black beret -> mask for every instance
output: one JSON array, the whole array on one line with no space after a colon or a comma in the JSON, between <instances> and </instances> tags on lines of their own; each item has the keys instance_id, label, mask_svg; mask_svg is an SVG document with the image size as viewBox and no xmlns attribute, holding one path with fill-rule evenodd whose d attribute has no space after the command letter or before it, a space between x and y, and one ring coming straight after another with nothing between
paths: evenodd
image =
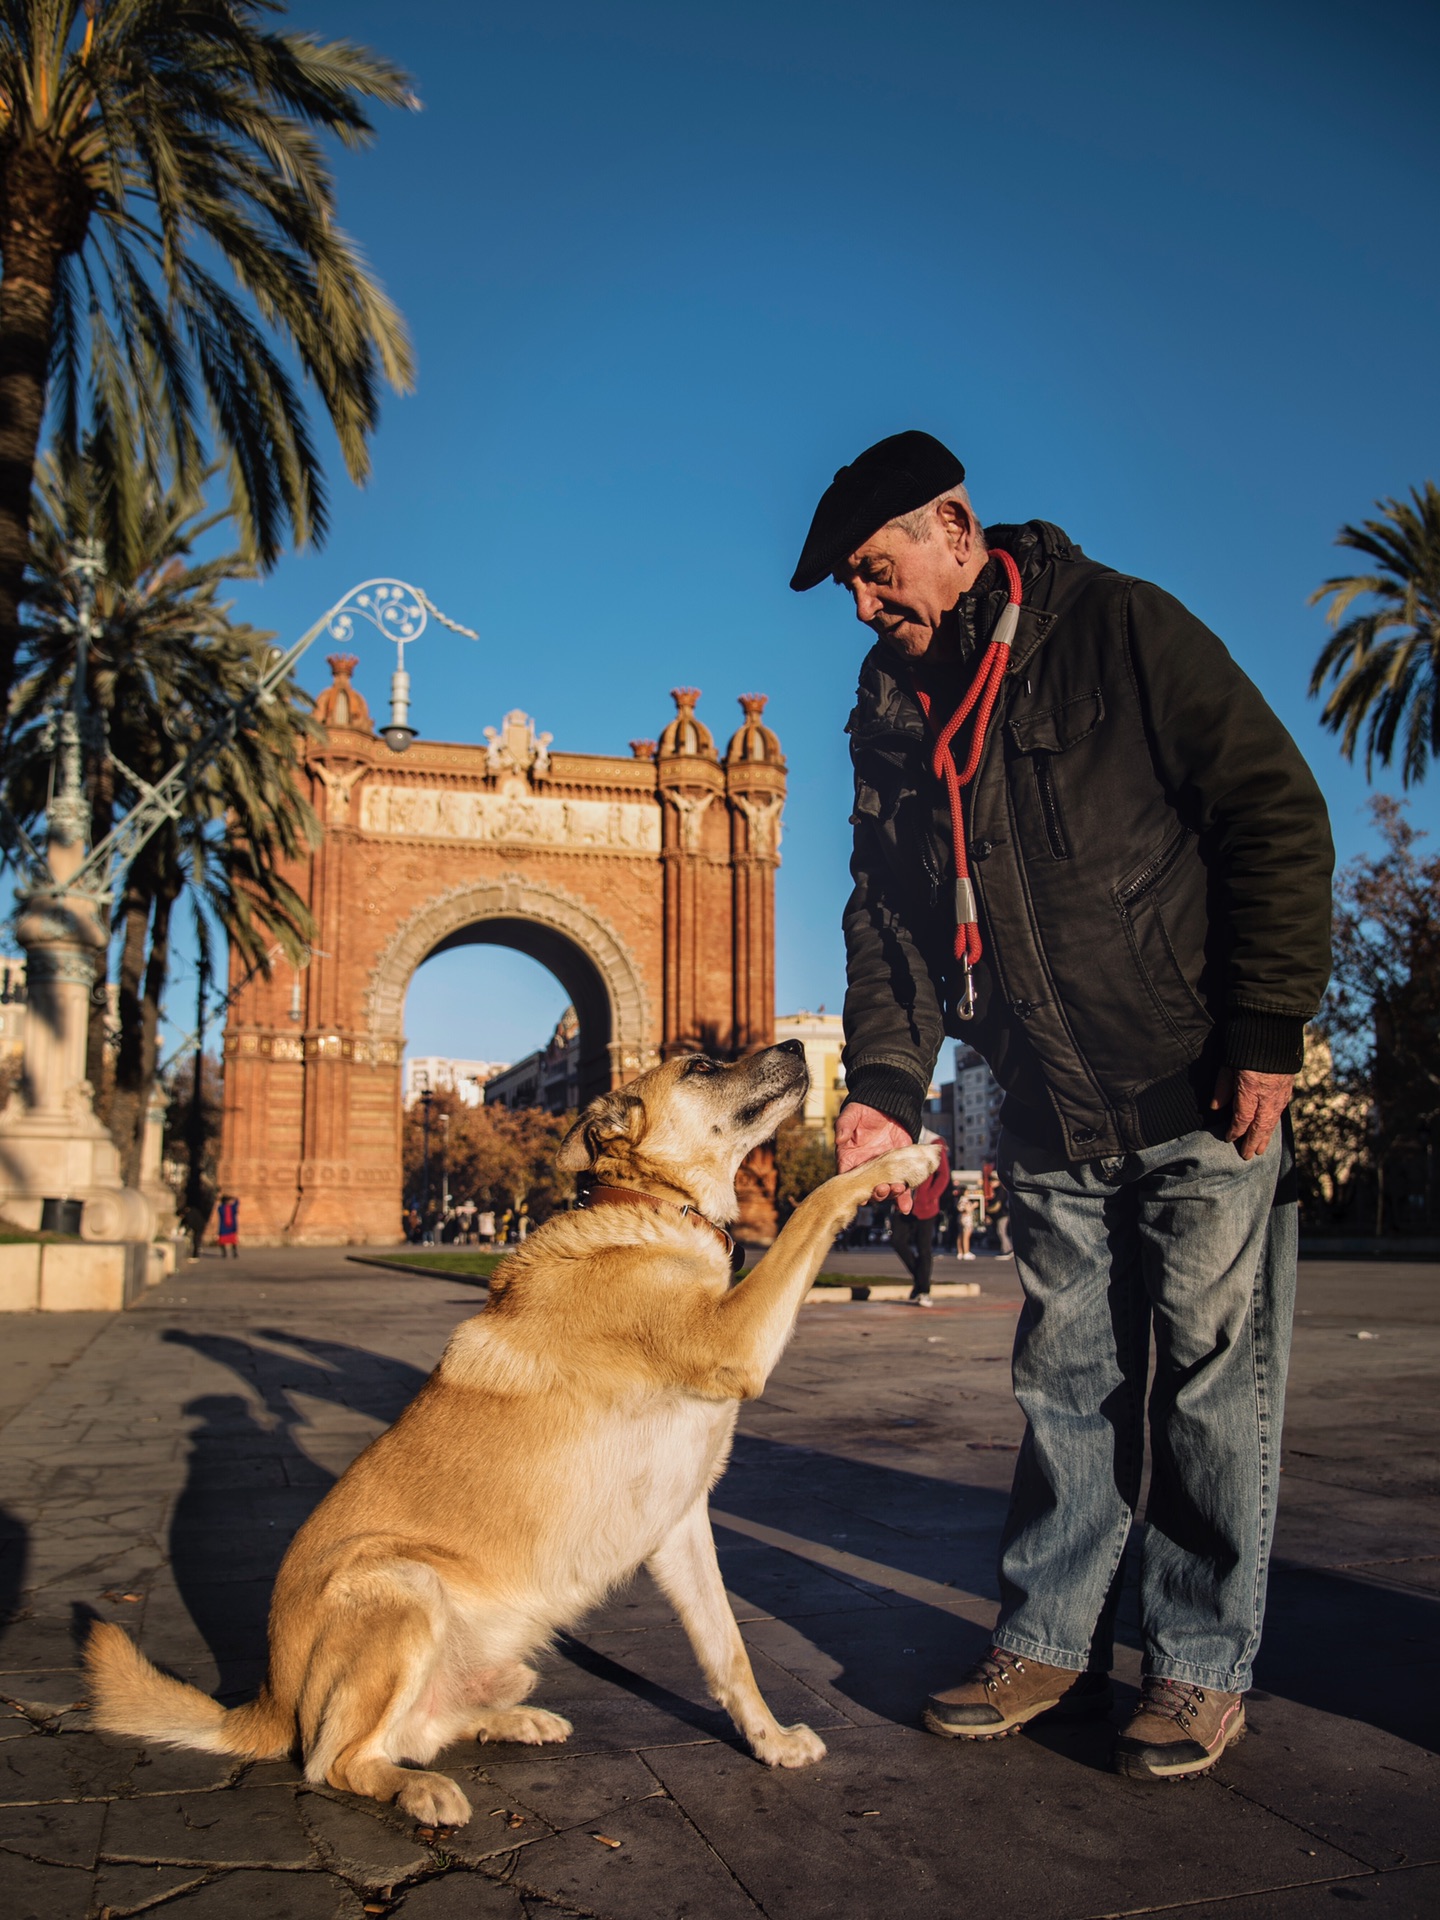
<instances>
[{"instance_id":1,"label":"black beret","mask_svg":"<svg viewBox=\"0 0 1440 1920\"><path fill-rule=\"evenodd\" d=\"M796 592L804 592L834 574L843 561L888 522L924 505L964 482L966 468L950 450L927 432L910 430L887 437L861 453L850 465L841 468L819 502L790 585Z\"/></svg>"}]
</instances>

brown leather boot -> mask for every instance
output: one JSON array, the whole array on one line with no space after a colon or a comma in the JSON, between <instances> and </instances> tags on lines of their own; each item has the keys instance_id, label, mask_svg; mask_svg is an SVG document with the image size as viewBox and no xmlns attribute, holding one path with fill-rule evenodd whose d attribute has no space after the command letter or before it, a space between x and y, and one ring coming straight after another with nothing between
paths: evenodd
<instances>
[{"instance_id":1,"label":"brown leather boot","mask_svg":"<svg viewBox=\"0 0 1440 1920\"><path fill-rule=\"evenodd\" d=\"M976 1740L1001 1739L1042 1714L1053 1712L1067 1718L1099 1717L1109 1712L1112 1702L1109 1674L1081 1672L1049 1666L992 1646L988 1654L954 1687L931 1696L923 1716L925 1727L942 1737Z\"/></svg>"},{"instance_id":2,"label":"brown leather boot","mask_svg":"<svg viewBox=\"0 0 1440 1920\"><path fill-rule=\"evenodd\" d=\"M1245 1730L1244 1696L1148 1675L1143 1682L1141 1701L1129 1723L1115 1741L1114 1764L1117 1771L1134 1779L1173 1779L1202 1774L1215 1765L1228 1746L1240 1740Z\"/></svg>"}]
</instances>

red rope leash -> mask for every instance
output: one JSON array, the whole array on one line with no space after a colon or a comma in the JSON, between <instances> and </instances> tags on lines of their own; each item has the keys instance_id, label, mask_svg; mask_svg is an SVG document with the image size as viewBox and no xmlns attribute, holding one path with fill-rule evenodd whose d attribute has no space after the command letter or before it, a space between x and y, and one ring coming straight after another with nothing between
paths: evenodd
<instances>
[{"instance_id":1,"label":"red rope leash","mask_svg":"<svg viewBox=\"0 0 1440 1920\"><path fill-rule=\"evenodd\" d=\"M946 786L952 831L955 872L955 955L962 968L962 990L957 1009L960 1018L972 1018L975 1004L972 971L981 959L982 949L974 891L969 872L961 792L973 780L982 756L988 727L1008 663L1022 599L1022 586L1018 567L1009 553L995 548L993 555L1005 568L1010 598L968 691L936 739L932 759L933 772ZM963 769L957 769L951 742L973 712L975 717L969 752ZM928 726L933 726L930 697L917 683L914 690Z\"/></svg>"}]
</instances>

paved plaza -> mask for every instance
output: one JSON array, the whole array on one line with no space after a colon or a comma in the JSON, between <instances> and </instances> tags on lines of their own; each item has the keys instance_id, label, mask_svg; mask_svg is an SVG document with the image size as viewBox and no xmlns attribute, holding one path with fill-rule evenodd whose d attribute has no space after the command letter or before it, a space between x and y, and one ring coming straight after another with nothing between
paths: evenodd
<instances>
[{"instance_id":1,"label":"paved plaza","mask_svg":"<svg viewBox=\"0 0 1440 1920\"><path fill-rule=\"evenodd\" d=\"M642 1579L551 1656L538 1698L576 1723L566 1748L460 1747L437 1763L461 1779L476 1818L458 1833L419 1831L391 1809L302 1784L295 1768L171 1753L88 1731L73 1636L88 1614L119 1620L167 1667L231 1701L248 1697L261 1677L267 1592L290 1535L348 1461L407 1401L479 1294L464 1283L388 1274L329 1252L272 1251L188 1266L126 1315L10 1316L0 1323L0 1454L6 1627L0 1648L0 1913L8 1920L73 1920L162 1910L180 1920L331 1920L368 1913L434 1920L579 1914L614 1920L992 1920L1080 1920L1178 1909L1226 1920L1307 1920L1363 1901L1375 1920L1414 1920L1440 1912L1440 1558L1435 1499L1440 1480L1440 1266L1316 1261L1303 1267L1271 1618L1246 1738L1208 1779L1158 1788L1108 1771L1108 1729L1035 1727L1007 1742L966 1748L917 1730L922 1699L983 1648L993 1611L995 1545L1020 1428L1006 1368L1019 1294L1008 1261L940 1262L936 1278L979 1278L983 1294L926 1312L878 1304L812 1306L765 1399L744 1409L735 1461L713 1497L722 1565L763 1688L779 1716L822 1731L830 1758L806 1773L769 1773L747 1756L705 1694L671 1612ZM1118 1665L1125 1706L1139 1677L1132 1618Z\"/></svg>"}]
</instances>

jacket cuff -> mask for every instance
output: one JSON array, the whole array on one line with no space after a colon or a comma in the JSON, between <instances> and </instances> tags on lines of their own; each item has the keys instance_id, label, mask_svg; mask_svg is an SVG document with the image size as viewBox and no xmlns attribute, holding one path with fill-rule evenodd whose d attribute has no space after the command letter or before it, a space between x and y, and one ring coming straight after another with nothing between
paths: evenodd
<instances>
[{"instance_id":1,"label":"jacket cuff","mask_svg":"<svg viewBox=\"0 0 1440 1920\"><path fill-rule=\"evenodd\" d=\"M1225 1034L1224 1063L1232 1069L1291 1074L1298 1073L1303 1065L1305 1022L1303 1017L1245 1008L1232 1008L1228 1014Z\"/></svg>"},{"instance_id":2,"label":"jacket cuff","mask_svg":"<svg viewBox=\"0 0 1440 1920\"><path fill-rule=\"evenodd\" d=\"M846 1072L847 1103L852 1101L875 1109L908 1131L913 1139L917 1139L921 1129L921 1115L926 1091L905 1070L882 1064L870 1064Z\"/></svg>"}]
</instances>

